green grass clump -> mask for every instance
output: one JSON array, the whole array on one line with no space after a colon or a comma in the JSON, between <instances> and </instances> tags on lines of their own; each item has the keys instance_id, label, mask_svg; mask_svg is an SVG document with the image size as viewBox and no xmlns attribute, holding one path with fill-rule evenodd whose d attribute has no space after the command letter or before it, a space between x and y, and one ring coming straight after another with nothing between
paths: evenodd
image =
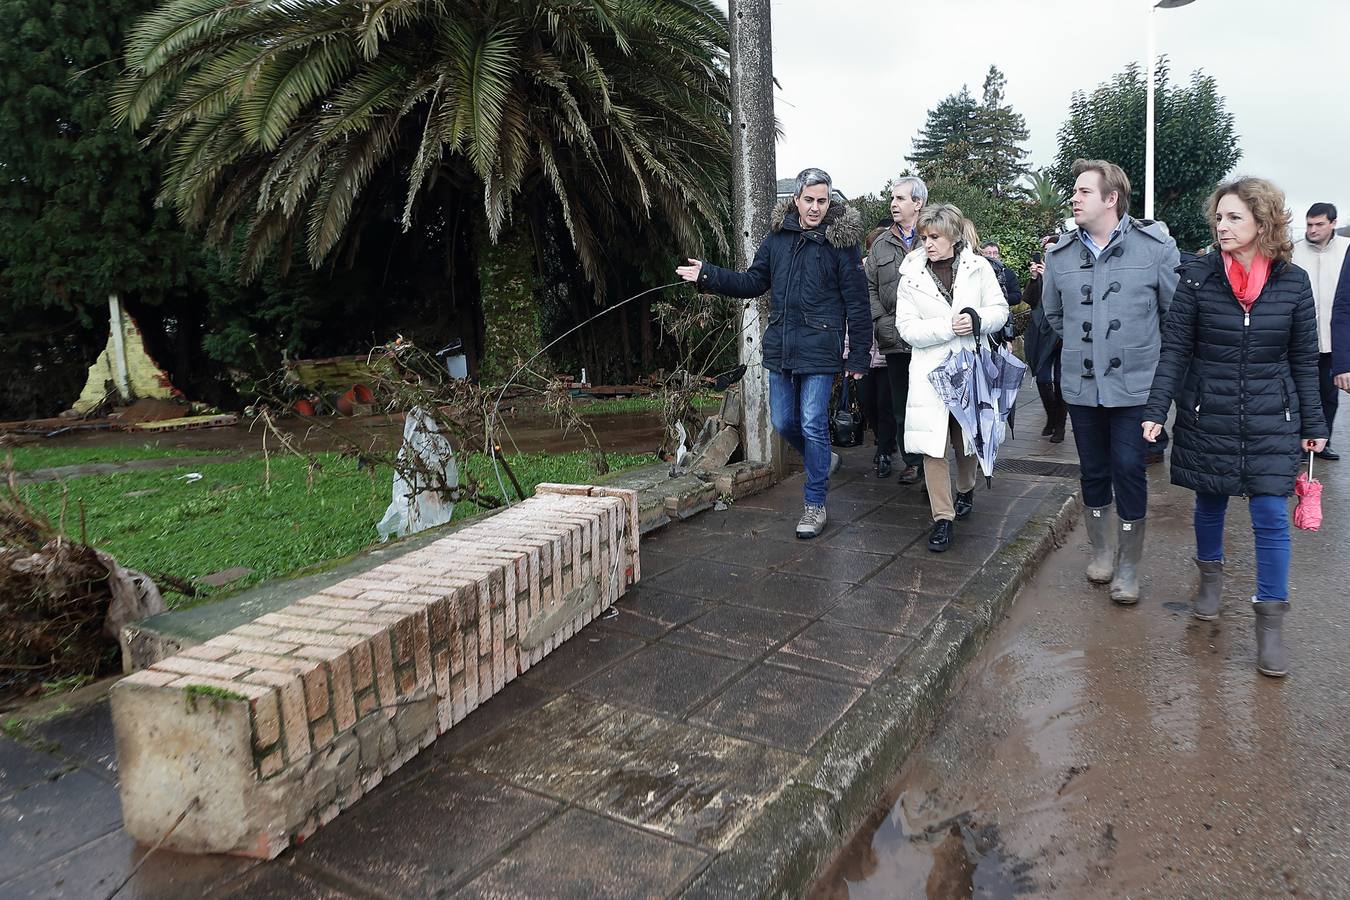
<instances>
[{"instance_id":1,"label":"green grass clump","mask_svg":"<svg viewBox=\"0 0 1350 900\"><path fill-rule=\"evenodd\" d=\"M46 482L20 487L27 500L56 522L67 491L64 531L79 538L79 508L83 507L88 542L111 553L122 565L154 575L166 574L188 581L231 567L247 567L254 572L217 592L232 591L349 556L377 542L375 527L392 498L392 469L357 470L355 461L327 453L320 458L323 467L308 480L306 462L296 457L271 457L270 484L265 481L262 457L193 468L182 466ZM529 453L507 455L508 462L528 493L540 482L593 482L597 476L584 451L564 454ZM489 459L478 454L467 459L467 469L481 480L487 494L501 495ZM609 454L609 463L616 471L653 461L647 455ZM474 504L460 503L455 512L457 519L480 511ZM191 601L176 594L165 594L170 606L183 606ZM204 477L190 483L184 476L195 470ZM502 480L510 490L510 482L503 470Z\"/></svg>"},{"instance_id":2,"label":"green grass clump","mask_svg":"<svg viewBox=\"0 0 1350 900\"><path fill-rule=\"evenodd\" d=\"M216 686L191 684L184 689L188 711L195 711L198 700L209 700L219 709L226 701L236 701L247 702L247 697L234 691Z\"/></svg>"}]
</instances>

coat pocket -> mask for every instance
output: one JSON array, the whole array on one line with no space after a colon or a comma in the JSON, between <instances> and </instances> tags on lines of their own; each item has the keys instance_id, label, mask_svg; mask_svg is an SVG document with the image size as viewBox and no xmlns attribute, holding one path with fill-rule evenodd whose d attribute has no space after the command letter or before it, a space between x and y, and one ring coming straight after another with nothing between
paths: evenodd
<instances>
[{"instance_id":1,"label":"coat pocket","mask_svg":"<svg viewBox=\"0 0 1350 900\"><path fill-rule=\"evenodd\" d=\"M874 321L874 333L878 347L883 352L890 352L906 348L896 329L894 315L888 314L882 316Z\"/></svg>"},{"instance_id":2,"label":"coat pocket","mask_svg":"<svg viewBox=\"0 0 1350 900\"><path fill-rule=\"evenodd\" d=\"M1142 395L1146 398L1150 391L1160 356L1160 346L1126 348L1121 352L1122 370L1122 377L1125 390L1129 395Z\"/></svg>"},{"instance_id":3,"label":"coat pocket","mask_svg":"<svg viewBox=\"0 0 1350 900\"><path fill-rule=\"evenodd\" d=\"M832 364L842 367L843 351L843 325L841 321L808 315L803 317L802 346L798 362L799 366L826 367Z\"/></svg>"}]
</instances>

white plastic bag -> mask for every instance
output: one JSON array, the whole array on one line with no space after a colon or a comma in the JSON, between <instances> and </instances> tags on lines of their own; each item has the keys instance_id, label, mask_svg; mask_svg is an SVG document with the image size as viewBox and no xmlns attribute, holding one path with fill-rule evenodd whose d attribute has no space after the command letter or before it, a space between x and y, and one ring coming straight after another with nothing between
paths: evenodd
<instances>
[{"instance_id":1,"label":"white plastic bag","mask_svg":"<svg viewBox=\"0 0 1350 900\"><path fill-rule=\"evenodd\" d=\"M393 478L392 501L376 528L382 542L392 535L404 536L451 521L455 504L439 490L442 484L448 489L458 487L458 472L451 443L439 430L433 418L420 407L415 407L406 415L402 446L398 455L401 471L397 468ZM404 465L410 459L419 461L419 471Z\"/></svg>"}]
</instances>

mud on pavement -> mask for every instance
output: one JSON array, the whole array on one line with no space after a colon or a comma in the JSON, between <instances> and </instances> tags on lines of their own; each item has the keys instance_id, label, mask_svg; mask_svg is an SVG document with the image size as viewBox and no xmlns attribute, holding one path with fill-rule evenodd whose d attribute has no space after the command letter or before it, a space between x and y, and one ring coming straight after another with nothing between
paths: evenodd
<instances>
[{"instance_id":1,"label":"mud on pavement","mask_svg":"<svg viewBox=\"0 0 1350 900\"><path fill-rule=\"evenodd\" d=\"M1020 594L1013 611L967 673L968 680L930 737L911 755L890 794L814 886L813 898L991 897L1163 897L1350 896L1350 700L1345 673L1350 664L1350 562L1350 468L1319 467L1327 521L1319 533L1295 532L1291 609L1286 630L1294 671L1283 682L1256 674L1252 611L1254 553L1246 506L1236 501L1230 511L1223 616L1215 623L1193 620L1186 600L1195 581L1190 492L1170 486L1162 469L1151 472L1151 509L1143 599L1136 609L1119 609L1081 577L1087 548L1082 529L1050 557Z\"/></svg>"}]
</instances>

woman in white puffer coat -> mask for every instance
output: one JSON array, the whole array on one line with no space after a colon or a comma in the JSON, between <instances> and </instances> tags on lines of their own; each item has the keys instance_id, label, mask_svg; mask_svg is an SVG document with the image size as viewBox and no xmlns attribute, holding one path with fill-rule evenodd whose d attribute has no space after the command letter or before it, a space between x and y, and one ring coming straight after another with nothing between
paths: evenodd
<instances>
[{"instance_id":1,"label":"woman in white puffer coat","mask_svg":"<svg viewBox=\"0 0 1350 900\"><path fill-rule=\"evenodd\" d=\"M941 553L949 548L954 520L966 518L972 510L977 473L976 456L966 454L963 431L928 378L931 372L944 364L950 352L963 349L974 350L984 335L999 331L1008 320L1009 306L991 266L964 237L969 227L961 211L951 204L936 204L922 209L916 226L923 250L911 252L900 265L895 322L899 336L913 347L905 422L904 449L924 456L924 473L934 522L928 544L930 550ZM947 449L950 444L957 457L956 494L953 498Z\"/></svg>"}]
</instances>

